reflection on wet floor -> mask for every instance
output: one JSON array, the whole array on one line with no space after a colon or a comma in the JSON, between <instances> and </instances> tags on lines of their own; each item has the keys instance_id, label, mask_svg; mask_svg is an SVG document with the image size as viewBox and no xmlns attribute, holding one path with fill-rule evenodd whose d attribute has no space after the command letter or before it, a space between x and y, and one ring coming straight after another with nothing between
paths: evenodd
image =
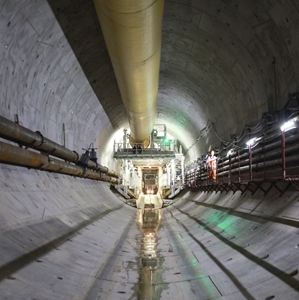
<instances>
[{"instance_id":1,"label":"reflection on wet floor","mask_svg":"<svg viewBox=\"0 0 299 300\"><path fill-rule=\"evenodd\" d=\"M138 299L160 299L162 291L168 288L168 284L162 282L163 267L162 266L164 259L157 249L157 240L156 235L158 231L161 220L161 211L159 208L155 208L155 204L150 203L145 197L144 207L138 211L138 219L143 235L143 236L140 242L140 255L138 263L139 267L139 281L137 290L138 292Z\"/></svg>"}]
</instances>

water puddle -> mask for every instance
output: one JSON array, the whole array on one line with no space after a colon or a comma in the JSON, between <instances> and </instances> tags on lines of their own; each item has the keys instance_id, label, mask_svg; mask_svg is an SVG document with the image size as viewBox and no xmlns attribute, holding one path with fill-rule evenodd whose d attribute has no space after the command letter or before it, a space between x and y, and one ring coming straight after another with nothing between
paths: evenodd
<instances>
[{"instance_id":1,"label":"water puddle","mask_svg":"<svg viewBox=\"0 0 299 300\"><path fill-rule=\"evenodd\" d=\"M145 204L143 208L138 211L138 222L142 231L143 235L140 241L140 255L138 259L139 275L139 281L135 287L135 293L137 293L137 299L160 299L163 291L168 288L168 284L164 283L162 277L164 270L162 266L165 258L160 253L158 246L159 242L157 237L157 233L161 222L161 216L162 214L160 209L155 208L153 204Z\"/></svg>"}]
</instances>

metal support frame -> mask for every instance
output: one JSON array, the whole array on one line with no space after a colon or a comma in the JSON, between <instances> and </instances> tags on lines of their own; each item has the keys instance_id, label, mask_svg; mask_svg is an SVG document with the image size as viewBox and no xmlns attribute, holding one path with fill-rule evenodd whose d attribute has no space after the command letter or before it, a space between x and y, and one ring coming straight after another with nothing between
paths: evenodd
<instances>
[{"instance_id":1,"label":"metal support frame","mask_svg":"<svg viewBox=\"0 0 299 300\"><path fill-rule=\"evenodd\" d=\"M279 192L280 196L284 194L292 184L299 190L299 144L298 142L299 130L295 129L286 133L277 128L270 130L269 135L264 135L260 144L254 147L250 146L246 149L240 150L240 149L226 158L225 156L220 157L218 164L218 178L216 183L212 183L207 180L207 173L204 168L196 166L194 172L190 172L186 174L186 182L185 186L190 188L191 191L226 193L231 192L235 193L239 191L243 194L249 191L253 196L259 189L266 196L273 187ZM277 184L281 182L288 183L282 188Z\"/></svg>"},{"instance_id":2,"label":"metal support frame","mask_svg":"<svg viewBox=\"0 0 299 300\"><path fill-rule=\"evenodd\" d=\"M220 192L220 194L224 192L228 193L228 192L232 191L234 195L237 191L240 191L242 196L246 191L250 191L253 196L258 190L262 191L264 196L266 196L270 190L274 187L279 191L281 197L286 192L291 185L291 184L295 184L291 181L288 181L288 183L284 189L281 189L277 184L278 182L282 182L284 181L280 180L276 182L270 182L264 181L256 182L254 181L246 183L242 183L226 184L228 183L220 184L213 184L194 186L189 187L189 191L192 192L202 192L206 193L213 192L217 193ZM264 186L264 185L268 185L269 186Z\"/></svg>"},{"instance_id":3,"label":"metal support frame","mask_svg":"<svg viewBox=\"0 0 299 300\"><path fill-rule=\"evenodd\" d=\"M286 177L286 157L285 140L285 133L283 130L281 133L281 145L282 161L282 178L285 179Z\"/></svg>"}]
</instances>

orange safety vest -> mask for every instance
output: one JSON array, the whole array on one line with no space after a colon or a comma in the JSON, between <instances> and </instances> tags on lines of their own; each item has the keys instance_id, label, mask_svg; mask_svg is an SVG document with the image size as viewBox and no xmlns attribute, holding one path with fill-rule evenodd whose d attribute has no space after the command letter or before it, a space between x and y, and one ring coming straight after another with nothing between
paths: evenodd
<instances>
[{"instance_id":1,"label":"orange safety vest","mask_svg":"<svg viewBox=\"0 0 299 300\"><path fill-rule=\"evenodd\" d=\"M215 170L217 166L216 162L217 158L214 156L208 156L207 161L207 166L208 170Z\"/></svg>"}]
</instances>

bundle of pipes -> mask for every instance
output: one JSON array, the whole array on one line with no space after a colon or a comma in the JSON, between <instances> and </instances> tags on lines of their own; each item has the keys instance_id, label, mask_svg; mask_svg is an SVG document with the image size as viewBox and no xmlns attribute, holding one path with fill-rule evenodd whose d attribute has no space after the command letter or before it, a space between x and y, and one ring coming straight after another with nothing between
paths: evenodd
<instances>
[{"instance_id":1,"label":"bundle of pipes","mask_svg":"<svg viewBox=\"0 0 299 300\"><path fill-rule=\"evenodd\" d=\"M282 134L279 129L270 136L266 136L254 149L243 149L233 153L228 157L222 157L218 162L218 179L233 181L239 181L241 176L243 180L253 180L252 176L254 175L255 179L279 179L288 180L298 178L299 160L299 156L298 151L299 147L298 140L298 132L287 134L285 138L286 146L283 153ZM203 181L207 179L207 173L204 168L197 168L190 177L191 182L195 177L197 181ZM287 167L289 176L285 176L285 170Z\"/></svg>"},{"instance_id":2,"label":"bundle of pipes","mask_svg":"<svg viewBox=\"0 0 299 300\"><path fill-rule=\"evenodd\" d=\"M41 151L46 154L57 157L68 162L66 162L44 155L18 147L2 142L0 142L0 162L3 163L10 164L61 173L74 176L78 176L93 179L114 183L118 182L119 175L115 172L90 160L88 161L88 170L76 165L79 160L79 154L68 149L46 138L39 132L34 132L20 125L9 120L2 116L0 116L0 137L27 147ZM90 169L95 170L96 172L89 170ZM75 165L70 163L71 162L75 163Z\"/></svg>"},{"instance_id":3,"label":"bundle of pipes","mask_svg":"<svg viewBox=\"0 0 299 300\"><path fill-rule=\"evenodd\" d=\"M286 166L290 170L296 168L298 169L298 163L299 159L298 150L299 147L298 142L298 135L289 134L286 138L287 144L288 145L283 154L282 149L281 133L278 132L275 139L273 139L271 143L266 140L255 148L251 150L251 156L248 149L242 153L234 153L231 157L219 162L218 170L218 174L223 176L239 172L243 173L250 169L256 174L260 173L260 177L263 177L266 170L268 177L271 172L273 177L275 171L278 177L282 175L282 171ZM288 165L285 165L287 161Z\"/></svg>"}]
</instances>

